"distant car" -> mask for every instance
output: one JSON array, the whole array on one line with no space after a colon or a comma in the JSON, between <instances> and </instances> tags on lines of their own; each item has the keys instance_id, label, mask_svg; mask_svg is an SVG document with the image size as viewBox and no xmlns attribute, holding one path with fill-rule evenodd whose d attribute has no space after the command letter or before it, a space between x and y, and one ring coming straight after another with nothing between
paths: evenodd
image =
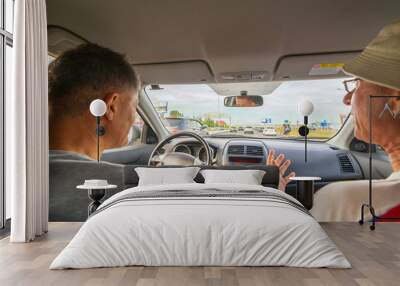
<instances>
[{"instance_id":1,"label":"distant car","mask_svg":"<svg viewBox=\"0 0 400 286\"><path fill-rule=\"evenodd\" d=\"M244 131L244 128L242 127L238 127L238 131Z\"/></svg>"},{"instance_id":2,"label":"distant car","mask_svg":"<svg viewBox=\"0 0 400 286\"><path fill-rule=\"evenodd\" d=\"M276 136L277 134L276 129L273 127L269 126L269 127L264 128L263 132L263 136Z\"/></svg>"},{"instance_id":3,"label":"distant car","mask_svg":"<svg viewBox=\"0 0 400 286\"><path fill-rule=\"evenodd\" d=\"M231 128L230 131L231 133L235 133L238 132L238 129L234 128Z\"/></svg>"},{"instance_id":4,"label":"distant car","mask_svg":"<svg viewBox=\"0 0 400 286\"><path fill-rule=\"evenodd\" d=\"M254 131L252 127L246 127L244 130L244 134L254 134Z\"/></svg>"}]
</instances>

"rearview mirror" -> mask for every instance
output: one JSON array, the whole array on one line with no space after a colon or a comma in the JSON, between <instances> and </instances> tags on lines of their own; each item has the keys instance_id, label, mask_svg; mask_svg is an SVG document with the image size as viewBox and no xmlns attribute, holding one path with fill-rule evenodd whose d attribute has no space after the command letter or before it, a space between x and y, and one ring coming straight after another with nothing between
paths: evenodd
<instances>
[{"instance_id":1,"label":"rearview mirror","mask_svg":"<svg viewBox=\"0 0 400 286\"><path fill-rule=\"evenodd\" d=\"M263 104L263 97L258 95L242 95L238 96L229 96L224 98L224 105L227 107L253 107L262 106Z\"/></svg>"}]
</instances>

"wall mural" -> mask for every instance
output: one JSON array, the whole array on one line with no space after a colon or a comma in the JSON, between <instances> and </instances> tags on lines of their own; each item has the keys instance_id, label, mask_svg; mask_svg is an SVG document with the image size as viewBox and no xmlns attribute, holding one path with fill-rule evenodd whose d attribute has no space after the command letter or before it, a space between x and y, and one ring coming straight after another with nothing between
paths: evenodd
<instances>
[{"instance_id":1,"label":"wall mural","mask_svg":"<svg viewBox=\"0 0 400 286\"><path fill-rule=\"evenodd\" d=\"M363 203L361 207L361 218L358 222L362 225L364 223L365 209L368 209L372 217L370 224L370 229L373 230L375 229L375 225L377 221L396 221L400 220L400 217L396 216L397 215L392 216L390 212L382 216L377 215L375 211L374 202L373 198L376 196L379 200L379 193L372 193L374 192L372 176L369 176L368 193L368 203ZM369 98L369 142L370 146L369 151L369 173L372 174L373 170L372 166L373 158L373 153L371 147L373 143L373 133L374 131L372 127L374 118L373 117L373 106L375 106L375 100L381 100L382 98L386 99L390 98L391 99L400 100L400 96L391 96L387 95L377 96L372 96L372 94ZM387 114L394 120L400 117L400 111L395 111L390 101L386 101L382 110L378 115L378 119L382 120L385 114Z\"/></svg>"}]
</instances>

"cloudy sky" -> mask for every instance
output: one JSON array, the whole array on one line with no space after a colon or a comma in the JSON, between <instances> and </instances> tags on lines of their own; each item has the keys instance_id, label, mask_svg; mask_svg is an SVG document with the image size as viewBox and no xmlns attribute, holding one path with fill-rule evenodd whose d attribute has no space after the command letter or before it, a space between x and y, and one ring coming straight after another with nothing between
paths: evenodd
<instances>
[{"instance_id":1,"label":"cloudy sky","mask_svg":"<svg viewBox=\"0 0 400 286\"><path fill-rule=\"evenodd\" d=\"M293 122L303 119L297 110L298 103L305 99L312 101L314 105L314 111L310 118L310 122L326 120L336 126L340 125L340 114L349 114L350 108L343 105L342 100L345 93L342 83L343 79L326 79L324 80L293 81L283 83L271 93L263 96L264 100L264 105L260 107L242 108L234 108L224 107L223 100L224 96L218 95L212 88L205 84L187 85L164 85L162 90L151 90L147 89L147 93L155 106L168 102L168 112L172 110L177 110L184 114L185 117L203 117L208 113L223 113L226 117L230 115L232 125L246 125L257 124L266 118L271 118L273 124L279 124L286 120Z\"/></svg>"}]
</instances>

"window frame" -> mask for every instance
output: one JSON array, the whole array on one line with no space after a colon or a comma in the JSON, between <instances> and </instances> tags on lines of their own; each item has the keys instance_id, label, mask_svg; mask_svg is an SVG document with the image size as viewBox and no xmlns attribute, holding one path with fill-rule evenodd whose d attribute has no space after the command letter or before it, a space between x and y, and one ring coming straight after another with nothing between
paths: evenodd
<instances>
[{"instance_id":1,"label":"window frame","mask_svg":"<svg viewBox=\"0 0 400 286\"><path fill-rule=\"evenodd\" d=\"M139 144L151 144L149 143L148 142L148 135L152 133L154 134L157 140L157 142L159 141L159 137L154 130L154 129L148 121L147 117L144 116L144 113L140 107L141 106L138 106L136 112L140 117L143 122L143 126L142 128L139 142L136 143L132 145L129 146L131 146Z\"/></svg>"},{"instance_id":2,"label":"window frame","mask_svg":"<svg viewBox=\"0 0 400 286\"><path fill-rule=\"evenodd\" d=\"M6 22L8 19L8 17L12 17L12 22L14 22L14 15L7 15L6 5L6 1L11 1L13 6L12 11L14 14L15 0L0 0L0 10L1 15L0 28L0 57L1 61L0 74L0 139L0 229L4 229L7 224L9 227L9 223L6 224L7 217L6 216L7 212L6 211L6 200L5 177L5 153L5 133L6 129L5 114L6 88L7 83L6 80L6 62L7 56L6 52L7 46L13 48L13 34L7 31ZM14 30L14 27L11 28Z\"/></svg>"}]
</instances>

